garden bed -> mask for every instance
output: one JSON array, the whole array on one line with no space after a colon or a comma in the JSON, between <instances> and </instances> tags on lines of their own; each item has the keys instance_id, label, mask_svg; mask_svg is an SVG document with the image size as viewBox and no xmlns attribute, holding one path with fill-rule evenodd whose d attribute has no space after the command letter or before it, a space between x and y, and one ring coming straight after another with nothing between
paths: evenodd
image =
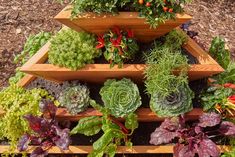
<instances>
[{"instance_id":1,"label":"garden bed","mask_svg":"<svg viewBox=\"0 0 235 157\"><path fill-rule=\"evenodd\" d=\"M132 29L134 32L136 38L140 41L145 42L149 42L157 38L162 36L184 23L192 19L192 17L186 14L177 14L175 20L169 20L164 23L160 25L155 29L150 29L150 28L149 24L147 24L145 19L139 17L139 13L137 12L121 12L117 15L105 14L99 15L92 13L88 13L80 15L76 18L72 20L71 19L71 12L70 7L72 6L67 6L54 18L63 24L77 31L79 31L83 30L91 33L100 34L104 33L106 31L114 26L119 26L122 28L128 29Z\"/></svg>"},{"instance_id":2,"label":"garden bed","mask_svg":"<svg viewBox=\"0 0 235 157\"><path fill-rule=\"evenodd\" d=\"M111 78L118 78L127 77L137 82L143 81L144 77L143 73L146 67L146 64L124 64L122 69L115 66L111 69L109 64L89 64L80 70L74 71L67 68L63 68L50 64L45 63L47 59L50 43L45 44L26 64L21 67L21 71L32 75L39 76L52 81L61 82L71 80L75 80L77 79L83 81L90 82L103 83L106 79ZM186 51L197 60L198 64L194 64L190 65L188 72L189 80L195 80L214 75L224 71L222 67L207 53L198 46L190 37L188 41L183 47ZM177 74L177 70L175 70L174 73Z\"/></svg>"}]
</instances>

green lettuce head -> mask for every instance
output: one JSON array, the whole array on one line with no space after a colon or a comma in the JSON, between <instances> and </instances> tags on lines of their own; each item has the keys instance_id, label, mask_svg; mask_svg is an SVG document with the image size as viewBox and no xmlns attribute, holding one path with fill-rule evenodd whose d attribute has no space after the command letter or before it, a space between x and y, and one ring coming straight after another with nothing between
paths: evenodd
<instances>
[{"instance_id":1,"label":"green lettuce head","mask_svg":"<svg viewBox=\"0 0 235 157\"><path fill-rule=\"evenodd\" d=\"M141 106L141 99L137 85L134 83L129 79L123 78L125 79L123 79L119 81L112 79L106 81L104 85L100 91L100 94L104 103L105 107L109 109L112 115L118 118L119 117L124 117L131 113L133 113L137 108Z\"/></svg>"},{"instance_id":2,"label":"green lettuce head","mask_svg":"<svg viewBox=\"0 0 235 157\"><path fill-rule=\"evenodd\" d=\"M151 96L150 105L151 110L156 113L159 117L173 117L178 116L187 112L191 111L193 109L192 100L193 96L194 98L194 94L191 90L187 84L184 84L180 86L177 92L175 92L164 98L159 96L158 94L154 94Z\"/></svg>"}]
</instances>

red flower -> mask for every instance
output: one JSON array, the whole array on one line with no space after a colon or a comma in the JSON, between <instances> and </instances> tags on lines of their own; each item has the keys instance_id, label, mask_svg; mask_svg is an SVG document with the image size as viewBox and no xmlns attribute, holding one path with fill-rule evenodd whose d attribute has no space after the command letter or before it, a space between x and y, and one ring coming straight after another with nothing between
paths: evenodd
<instances>
[{"instance_id":1,"label":"red flower","mask_svg":"<svg viewBox=\"0 0 235 157\"><path fill-rule=\"evenodd\" d=\"M228 101L234 104L235 104L235 95L230 96L228 97Z\"/></svg>"},{"instance_id":2,"label":"red flower","mask_svg":"<svg viewBox=\"0 0 235 157\"><path fill-rule=\"evenodd\" d=\"M122 35L120 34L117 39L110 38L110 41L114 47L119 47L121 43L122 37Z\"/></svg>"},{"instance_id":3,"label":"red flower","mask_svg":"<svg viewBox=\"0 0 235 157\"><path fill-rule=\"evenodd\" d=\"M104 47L105 46L104 35L99 35L98 38L98 46L97 44L96 49L99 49Z\"/></svg>"},{"instance_id":4,"label":"red flower","mask_svg":"<svg viewBox=\"0 0 235 157\"><path fill-rule=\"evenodd\" d=\"M119 27L115 26L114 28L113 26L112 32L119 36L121 35L121 32Z\"/></svg>"},{"instance_id":5,"label":"red flower","mask_svg":"<svg viewBox=\"0 0 235 157\"><path fill-rule=\"evenodd\" d=\"M129 29L128 31L127 29L127 38L133 38L134 36L134 35L133 31Z\"/></svg>"},{"instance_id":6,"label":"red flower","mask_svg":"<svg viewBox=\"0 0 235 157\"><path fill-rule=\"evenodd\" d=\"M235 89L235 84L229 83L227 83L223 85L226 89L227 88Z\"/></svg>"}]
</instances>

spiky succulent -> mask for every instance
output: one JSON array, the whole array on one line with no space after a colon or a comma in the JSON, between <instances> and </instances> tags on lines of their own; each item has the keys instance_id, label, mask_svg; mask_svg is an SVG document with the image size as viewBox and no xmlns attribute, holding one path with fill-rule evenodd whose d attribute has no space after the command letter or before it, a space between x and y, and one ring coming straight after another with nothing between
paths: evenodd
<instances>
[{"instance_id":1,"label":"spiky succulent","mask_svg":"<svg viewBox=\"0 0 235 157\"><path fill-rule=\"evenodd\" d=\"M89 97L90 92L88 88L86 86L78 84L78 85L70 87L65 88L61 93L59 99L60 105L68 109L69 113L73 114L77 114L86 110L86 109L89 105L90 95Z\"/></svg>"},{"instance_id":2,"label":"spiky succulent","mask_svg":"<svg viewBox=\"0 0 235 157\"><path fill-rule=\"evenodd\" d=\"M113 79L110 79L105 82L104 87L101 88L100 93L101 96L104 103L105 107L109 109L112 115L116 117L124 117L133 112L141 105L141 99L137 85L134 83L129 79L124 78L124 79L118 81Z\"/></svg>"},{"instance_id":3,"label":"spiky succulent","mask_svg":"<svg viewBox=\"0 0 235 157\"><path fill-rule=\"evenodd\" d=\"M187 84L184 84L179 87L178 91L171 94L166 97L165 98L160 96L157 94L153 94L151 98L150 104L151 110L152 110L160 117L172 117L177 116L181 114L183 114L193 109L192 101L192 97L195 95L193 93Z\"/></svg>"}]
</instances>

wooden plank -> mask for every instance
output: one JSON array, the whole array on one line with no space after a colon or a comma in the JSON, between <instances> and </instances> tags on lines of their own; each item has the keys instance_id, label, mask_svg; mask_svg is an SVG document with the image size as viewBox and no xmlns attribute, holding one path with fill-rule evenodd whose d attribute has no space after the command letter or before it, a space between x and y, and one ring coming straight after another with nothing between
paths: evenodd
<instances>
[{"instance_id":1,"label":"wooden plank","mask_svg":"<svg viewBox=\"0 0 235 157\"><path fill-rule=\"evenodd\" d=\"M17 84L22 87L26 87L29 83L30 85L30 82L34 81L36 78L36 77L32 75L26 74Z\"/></svg>"},{"instance_id":2,"label":"wooden plank","mask_svg":"<svg viewBox=\"0 0 235 157\"><path fill-rule=\"evenodd\" d=\"M57 112L56 117L58 120L62 120L77 121L83 118L93 116L102 116L102 113L92 108L90 108L84 112L80 113L81 114L73 115L69 114L65 108L59 108ZM161 118L159 117L153 112L148 108L139 108L136 112L136 113L138 116L138 121L143 122L152 122L156 121L160 122L164 120L164 118ZM196 108L190 112L185 115L187 121L188 120L192 121L194 120L198 120L199 116L201 116L203 113L202 109ZM122 120L123 122L123 119L119 119Z\"/></svg>"},{"instance_id":3,"label":"wooden plank","mask_svg":"<svg viewBox=\"0 0 235 157\"><path fill-rule=\"evenodd\" d=\"M115 26L118 26L125 29L131 29L135 32L135 37L140 41L145 42L149 42L153 40L158 37L162 36L167 33L171 31L174 28L192 19L192 17L186 14L177 14L175 19L167 20L163 23L158 26L157 29L150 29L150 25L147 23L145 18L140 18L138 12L120 12L119 14L115 15L109 14L105 14L87 13L81 14L76 17L72 20L71 19L71 11L69 8L72 6L68 6L60 12L60 13L54 18L59 21L63 24L77 31L85 30L86 31L91 33L100 34ZM144 33L146 29L150 33ZM135 29L137 27L140 29Z\"/></svg>"},{"instance_id":4,"label":"wooden plank","mask_svg":"<svg viewBox=\"0 0 235 157\"><path fill-rule=\"evenodd\" d=\"M133 146L132 148L128 148L124 146L119 146L117 150L117 154L172 154L173 152L173 145L157 146L153 146L149 145L151 146ZM87 154L91 152L92 152L93 149L92 146L69 146L69 150L62 151L57 147L55 146L48 150L49 155L50 154ZM231 146L219 145L218 146L221 152L226 152L230 150L231 150ZM0 146L0 154L6 152L8 149L9 151L9 146ZM33 152L32 151L35 149L35 146L29 146L29 149L25 152L28 153L28 154ZM20 153L20 152L16 150L15 153Z\"/></svg>"}]
</instances>

